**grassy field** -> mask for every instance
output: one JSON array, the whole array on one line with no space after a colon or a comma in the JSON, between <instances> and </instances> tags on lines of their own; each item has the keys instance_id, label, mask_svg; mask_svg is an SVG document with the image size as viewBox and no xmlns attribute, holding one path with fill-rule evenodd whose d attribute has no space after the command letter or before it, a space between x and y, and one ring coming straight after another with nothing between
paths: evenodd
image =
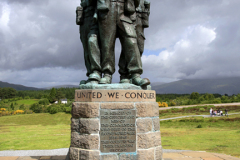
<instances>
[{"instance_id":1,"label":"grassy field","mask_svg":"<svg viewBox=\"0 0 240 160\"><path fill-rule=\"evenodd\" d=\"M23 100L11 101L10 101L6 103L2 103L0 104L0 108L7 108L7 110L9 110L12 103L14 106L14 110L20 109L18 108L22 105L23 105L27 108L29 108L32 104L37 103L38 103L39 99L21 99Z\"/></svg>"},{"instance_id":2,"label":"grassy field","mask_svg":"<svg viewBox=\"0 0 240 160\"><path fill-rule=\"evenodd\" d=\"M68 148L70 145L70 120L71 116L70 114L60 113L52 115L50 114L45 113L41 114L29 114L10 116L6 116L0 117L0 150L26 150L45 149Z\"/></svg>"},{"instance_id":3,"label":"grassy field","mask_svg":"<svg viewBox=\"0 0 240 160\"><path fill-rule=\"evenodd\" d=\"M229 154L240 158L240 114L227 117L201 118L202 117L194 118L189 118L165 121L161 121L162 144L164 149L172 149L191 150L204 151ZM0 150L22 150L47 149L68 148L70 145L70 122L71 114L59 113L53 115L46 113L42 113L40 114L29 114L0 117ZM177 116L181 115L179 112Z\"/></svg>"},{"instance_id":4,"label":"grassy field","mask_svg":"<svg viewBox=\"0 0 240 160\"><path fill-rule=\"evenodd\" d=\"M164 149L172 149L191 150L212 152L219 153L223 153L234 156L240 157L240 115L232 115L234 116L225 117L203 118L202 117L194 118L189 118L174 120L165 121L161 121L161 128L162 144Z\"/></svg>"}]
</instances>

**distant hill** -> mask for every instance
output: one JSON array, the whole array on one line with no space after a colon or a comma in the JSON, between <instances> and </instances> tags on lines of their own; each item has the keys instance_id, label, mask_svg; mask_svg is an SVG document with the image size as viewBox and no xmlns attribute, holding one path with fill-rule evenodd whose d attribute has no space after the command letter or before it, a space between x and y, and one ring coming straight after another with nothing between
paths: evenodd
<instances>
[{"instance_id":1,"label":"distant hill","mask_svg":"<svg viewBox=\"0 0 240 160\"><path fill-rule=\"evenodd\" d=\"M181 80L174 82L164 84L156 86L153 86L152 89L156 90L156 93L161 94L167 94L171 93L180 94L189 94L193 92L204 93L215 93L233 95L231 94L236 94L240 93L240 77L234 77L232 78L228 78L208 79L189 79Z\"/></svg>"},{"instance_id":2,"label":"distant hill","mask_svg":"<svg viewBox=\"0 0 240 160\"><path fill-rule=\"evenodd\" d=\"M153 87L158 86L163 84L167 84L164 82L151 82L150 86L151 85Z\"/></svg>"},{"instance_id":3,"label":"distant hill","mask_svg":"<svg viewBox=\"0 0 240 160\"><path fill-rule=\"evenodd\" d=\"M0 88L9 87L13 88L17 90L42 90L40 88L28 87L22 85L12 84L5 82L0 81Z\"/></svg>"},{"instance_id":4,"label":"distant hill","mask_svg":"<svg viewBox=\"0 0 240 160\"><path fill-rule=\"evenodd\" d=\"M58 85L60 86L47 87L43 88L45 89L58 88L79 88L79 86L77 85Z\"/></svg>"}]
</instances>

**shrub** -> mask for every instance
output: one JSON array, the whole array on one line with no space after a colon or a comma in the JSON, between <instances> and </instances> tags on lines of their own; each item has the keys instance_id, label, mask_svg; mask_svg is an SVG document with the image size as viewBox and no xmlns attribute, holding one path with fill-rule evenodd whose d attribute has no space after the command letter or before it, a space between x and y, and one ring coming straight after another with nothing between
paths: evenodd
<instances>
[{"instance_id":1,"label":"shrub","mask_svg":"<svg viewBox=\"0 0 240 160\"><path fill-rule=\"evenodd\" d=\"M1 108L0 111L6 111L6 109L5 108Z\"/></svg>"},{"instance_id":2,"label":"shrub","mask_svg":"<svg viewBox=\"0 0 240 160\"><path fill-rule=\"evenodd\" d=\"M201 112L205 112L205 109L203 108L199 108L200 113Z\"/></svg>"},{"instance_id":3,"label":"shrub","mask_svg":"<svg viewBox=\"0 0 240 160\"><path fill-rule=\"evenodd\" d=\"M66 110L63 112L67 113L71 113L71 109L72 108L68 107L63 108Z\"/></svg>"},{"instance_id":4,"label":"shrub","mask_svg":"<svg viewBox=\"0 0 240 160\"><path fill-rule=\"evenodd\" d=\"M42 111L42 106L37 103L35 103L31 105L30 108L33 112L37 113L41 113Z\"/></svg>"},{"instance_id":5,"label":"shrub","mask_svg":"<svg viewBox=\"0 0 240 160\"><path fill-rule=\"evenodd\" d=\"M39 102L37 103L44 105L48 105L49 104L49 100L46 98L39 100Z\"/></svg>"},{"instance_id":6,"label":"shrub","mask_svg":"<svg viewBox=\"0 0 240 160\"><path fill-rule=\"evenodd\" d=\"M25 110L26 108L24 104L23 104L19 106L20 111L21 110Z\"/></svg>"},{"instance_id":7,"label":"shrub","mask_svg":"<svg viewBox=\"0 0 240 160\"><path fill-rule=\"evenodd\" d=\"M25 112L22 110L18 110L14 112L14 116L16 114L23 114Z\"/></svg>"},{"instance_id":8,"label":"shrub","mask_svg":"<svg viewBox=\"0 0 240 160\"><path fill-rule=\"evenodd\" d=\"M217 104L221 103L221 99L219 98L217 98L213 100L212 103Z\"/></svg>"},{"instance_id":9,"label":"shrub","mask_svg":"<svg viewBox=\"0 0 240 160\"><path fill-rule=\"evenodd\" d=\"M30 97L29 96L25 96L24 99L30 99Z\"/></svg>"},{"instance_id":10,"label":"shrub","mask_svg":"<svg viewBox=\"0 0 240 160\"><path fill-rule=\"evenodd\" d=\"M176 103L174 101L170 101L169 104L169 106L176 106Z\"/></svg>"},{"instance_id":11,"label":"shrub","mask_svg":"<svg viewBox=\"0 0 240 160\"><path fill-rule=\"evenodd\" d=\"M13 104L12 102L10 107L13 111L15 108Z\"/></svg>"},{"instance_id":12,"label":"shrub","mask_svg":"<svg viewBox=\"0 0 240 160\"><path fill-rule=\"evenodd\" d=\"M201 124L200 124L195 128L203 128Z\"/></svg>"},{"instance_id":13,"label":"shrub","mask_svg":"<svg viewBox=\"0 0 240 160\"><path fill-rule=\"evenodd\" d=\"M55 107L51 107L50 112L50 114L56 114L58 111L59 110Z\"/></svg>"},{"instance_id":14,"label":"shrub","mask_svg":"<svg viewBox=\"0 0 240 160\"><path fill-rule=\"evenodd\" d=\"M198 99L199 97L199 93L197 92L192 92L190 96L190 99Z\"/></svg>"},{"instance_id":15,"label":"shrub","mask_svg":"<svg viewBox=\"0 0 240 160\"><path fill-rule=\"evenodd\" d=\"M166 102L162 102L163 107L168 107L168 104Z\"/></svg>"}]
</instances>

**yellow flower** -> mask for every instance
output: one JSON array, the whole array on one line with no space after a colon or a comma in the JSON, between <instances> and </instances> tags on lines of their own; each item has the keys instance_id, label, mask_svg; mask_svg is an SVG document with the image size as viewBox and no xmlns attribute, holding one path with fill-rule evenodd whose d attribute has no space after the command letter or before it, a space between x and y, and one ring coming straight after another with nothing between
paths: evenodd
<instances>
[{"instance_id":1,"label":"yellow flower","mask_svg":"<svg viewBox=\"0 0 240 160\"><path fill-rule=\"evenodd\" d=\"M168 107L168 104L166 102L162 102L162 106L164 107Z\"/></svg>"},{"instance_id":2,"label":"yellow flower","mask_svg":"<svg viewBox=\"0 0 240 160\"><path fill-rule=\"evenodd\" d=\"M25 112L22 110L17 110L13 113L16 114L23 114Z\"/></svg>"},{"instance_id":3,"label":"yellow flower","mask_svg":"<svg viewBox=\"0 0 240 160\"><path fill-rule=\"evenodd\" d=\"M0 110L2 111L6 111L6 109L5 108L1 108Z\"/></svg>"}]
</instances>

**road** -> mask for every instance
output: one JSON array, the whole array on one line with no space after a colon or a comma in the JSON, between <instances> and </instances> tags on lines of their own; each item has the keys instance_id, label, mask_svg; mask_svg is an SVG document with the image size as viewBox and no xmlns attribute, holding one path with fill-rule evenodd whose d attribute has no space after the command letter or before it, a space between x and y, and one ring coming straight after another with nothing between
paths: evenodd
<instances>
[{"instance_id":1,"label":"road","mask_svg":"<svg viewBox=\"0 0 240 160\"><path fill-rule=\"evenodd\" d=\"M205 106L209 105L218 106L231 106L240 105L240 103L224 103L220 104L203 104L193 105L181 106L167 107L162 107L158 109L161 110L167 110L173 108L185 108L199 106Z\"/></svg>"},{"instance_id":2,"label":"road","mask_svg":"<svg viewBox=\"0 0 240 160\"><path fill-rule=\"evenodd\" d=\"M212 117L209 115L191 115L187 116L175 117L170 118L160 119L160 121L170 120L182 118L193 117L205 117L203 118ZM240 113L232 113L230 114L227 115L231 115L240 114ZM215 117L221 117L219 116L212 116Z\"/></svg>"}]
</instances>

